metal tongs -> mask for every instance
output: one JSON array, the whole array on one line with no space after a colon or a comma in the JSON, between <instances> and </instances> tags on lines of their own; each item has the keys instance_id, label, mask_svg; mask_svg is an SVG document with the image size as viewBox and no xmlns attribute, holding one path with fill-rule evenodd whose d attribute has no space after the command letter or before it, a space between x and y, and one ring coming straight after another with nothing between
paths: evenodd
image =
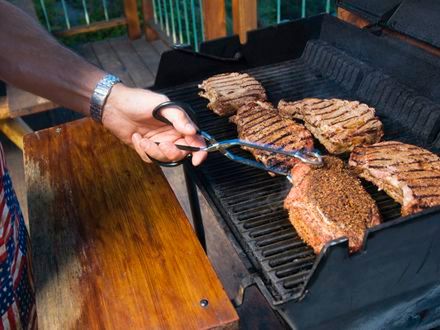
<instances>
[{"instance_id":1,"label":"metal tongs","mask_svg":"<svg viewBox=\"0 0 440 330\"><path fill-rule=\"evenodd\" d=\"M202 136L206 141L206 147L200 147L181 145L174 145L181 150L194 152L197 151L214 152L218 151L228 158L236 162L284 176L291 182L290 173L279 168L267 166L256 161L236 155L227 150L234 146L243 146L297 158L302 162L317 166L322 166L323 162L322 157L317 149L310 151L305 149L294 151L288 151L270 144L261 144L238 139L234 139L218 141L205 131L197 130L197 134ZM175 107L180 109L190 117L194 112L190 105L180 102L175 102L170 101L159 104L153 111L153 118L169 125L173 124L162 116L160 111L167 107ZM166 163L157 161L161 166L172 167L182 164L183 160L179 161Z\"/></svg>"}]
</instances>

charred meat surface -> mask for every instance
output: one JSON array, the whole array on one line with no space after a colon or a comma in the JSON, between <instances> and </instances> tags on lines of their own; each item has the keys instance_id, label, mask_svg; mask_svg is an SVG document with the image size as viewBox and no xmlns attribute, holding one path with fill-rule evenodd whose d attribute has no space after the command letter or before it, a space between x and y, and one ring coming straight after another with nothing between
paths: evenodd
<instances>
[{"instance_id":1,"label":"charred meat surface","mask_svg":"<svg viewBox=\"0 0 440 330\"><path fill-rule=\"evenodd\" d=\"M313 139L311 133L302 125L291 120L281 118L276 110L271 103L259 101L249 102L238 109L237 114L229 119L237 126L237 129L239 138L247 141L273 145L280 148L290 151L300 150L304 148L309 150L313 149ZM267 166L276 167L288 171L299 161L295 158L250 148L244 148L252 153L255 158Z\"/></svg>"},{"instance_id":2,"label":"charred meat surface","mask_svg":"<svg viewBox=\"0 0 440 330\"><path fill-rule=\"evenodd\" d=\"M360 176L373 183L402 205L401 213L405 216L422 210L429 207L440 205L440 157L432 153L427 150L416 146L395 141L379 142L369 146L356 147L351 154L349 164Z\"/></svg>"},{"instance_id":3,"label":"charred meat surface","mask_svg":"<svg viewBox=\"0 0 440 330\"><path fill-rule=\"evenodd\" d=\"M267 98L265 90L261 84L256 79L245 73L240 73L234 72L215 75L204 81L198 87L204 90L198 94L209 100L208 108L220 116L229 116L234 114L240 106L248 102L258 100L265 101Z\"/></svg>"},{"instance_id":4,"label":"charred meat surface","mask_svg":"<svg viewBox=\"0 0 440 330\"><path fill-rule=\"evenodd\" d=\"M293 186L283 205L288 211L290 220L301 238L314 249L317 255L327 242L344 236L348 238L350 253L360 250L362 246L365 230L370 227L380 224L381 220L378 209L374 201L364 189L358 179L346 168L340 159L330 156L325 156L323 167L318 168L302 163L295 166L292 171Z\"/></svg>"},{"instance_id":5,"label":"charred meat surface","mask_svg":"<svg viewBox=\"0 0 440 330\"><path fill-rule=\"evenodd\" d=\"M305 125L311 132L325 147L332 154L339 154L351 151L358 145L371 144L379 142L383 135L383 127L381 122L375 115L375 109L357 101L350 101L338 99L329 99L307 98L302 100L293 102L280 101L278 107L281 117L300 119L304 121Z\"/></svg>"}]
</instances>

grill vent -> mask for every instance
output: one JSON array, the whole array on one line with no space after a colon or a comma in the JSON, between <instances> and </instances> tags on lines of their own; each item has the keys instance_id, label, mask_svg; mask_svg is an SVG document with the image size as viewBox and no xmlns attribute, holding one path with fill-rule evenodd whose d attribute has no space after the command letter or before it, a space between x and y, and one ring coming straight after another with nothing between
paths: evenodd
<instances>
[{"instance_id":1,"label":"grill vent","mask_svg":"<svg viewBox=\"0 0 440 330\"><path fill-rule=\"evenodd\" d=\"M400 130L397 134L401 136L404 131L414 132L412 137L399 136L401 140L413 141L424 147L429 148L440 130L440 106L431 101L425 97L419 96L413 91L406 87L398 83L393 79L379 72L370 72L362 82L359 89L358 94L360 98L370 105L376 108L378 115L384 118L393 120Z\"/></svg>"},{"instance_id":2,"label":"grill vent","mask_svg":"<svg viewBox=\"0 0 440 330\"><path fill-rule=\"evenodd\" d=\"M302 58L311 68L325 77L337 83L347 90L354 90L357 88L365 73L372 70L365 64L359 61L355 61L345 53L337 49L322 41L309 41L305 48Z\"/></svg>"}]
</instances>

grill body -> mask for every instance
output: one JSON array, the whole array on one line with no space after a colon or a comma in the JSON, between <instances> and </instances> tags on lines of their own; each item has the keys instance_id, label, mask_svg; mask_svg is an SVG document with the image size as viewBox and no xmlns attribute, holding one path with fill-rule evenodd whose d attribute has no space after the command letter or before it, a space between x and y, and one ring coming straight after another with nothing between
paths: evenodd
<instances>
[{"instance_id":1,"label":"grill body","mask_svg":"<svg viewBox=\"0 0 440 330\"><path fill-rule=\"evenodd\" d=\"M436 306L440 300L440 239L440 208L433 208L408 218L400 218L400 207L385 194L366 182L365 187L378 204L385 223L366 232L364 250L349 257L347 240L343 238L328 243L318 257L301 241L288 219L282 203L291 186L284 177L271 177L262 171L231 162L219 154L212 154L206 163L191 174L219 216L228 226L258 277L257 283L268 300L280 313L292 328L412 328L436 325L439 311ZM431 71L429 85L413 80L417 75L414 70L421 74L440 67L439 63L427 55L391 40L385 40L324 15L250 33L246 45L240 46L235 38L229 38L201 45L205 55L196 54L186 51L171 51L163 55L155 87L173 100L190 103L194 109L193 118L201 128L219 139L234 138L236 134L235 128L224 118L219 118L206 108L207 101L198 96L197 84L202 79L219 72L246 71L262 82L268 93L269 99L276 105L280 99L295 100L307 97L334 97L359 100L375 107L385 127L385 139L393 139L421 146L438 153L440 149L440 95L433 84L440 81L440 71ZM401 56L412 63L412 67L401 67L387 58L395 56L398 61ZM245 151L235 150L240 154L250 156Z\"/></svg>"}]
</instances>

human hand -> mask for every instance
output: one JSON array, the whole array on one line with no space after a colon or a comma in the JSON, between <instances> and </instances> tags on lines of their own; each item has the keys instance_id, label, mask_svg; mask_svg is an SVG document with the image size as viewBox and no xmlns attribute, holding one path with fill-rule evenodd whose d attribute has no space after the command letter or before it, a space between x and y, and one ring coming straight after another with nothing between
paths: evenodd
<instances>
[{"instance_id":1,"label":"human hand","mask_svg":"<svg viewBox=\"0 0 440 330\"><path fill-rule=\"evenodd\" d=\"M127 87L122 84L116 84L112 89L104 108L102 120L104 126L125 143L133 147L142 159L148 163L152 162L150 157L156 160L166 162L176 161L184 158L188 153L192 153L192 163L196 166L200 164L206 157L207 153L202 151L194 152L189 152L176 149L175 144L198 146L206 146L202 137L196 134L196 126L187 116L184 112L176 108L171 107L161 110L161 114L171 122L173 126L167 125L153 118L152 111L157 105L170 100L164 95L147 90L131 88ZM159 145L155 143L159 141Z\"/></svg>"}]
</instances>

